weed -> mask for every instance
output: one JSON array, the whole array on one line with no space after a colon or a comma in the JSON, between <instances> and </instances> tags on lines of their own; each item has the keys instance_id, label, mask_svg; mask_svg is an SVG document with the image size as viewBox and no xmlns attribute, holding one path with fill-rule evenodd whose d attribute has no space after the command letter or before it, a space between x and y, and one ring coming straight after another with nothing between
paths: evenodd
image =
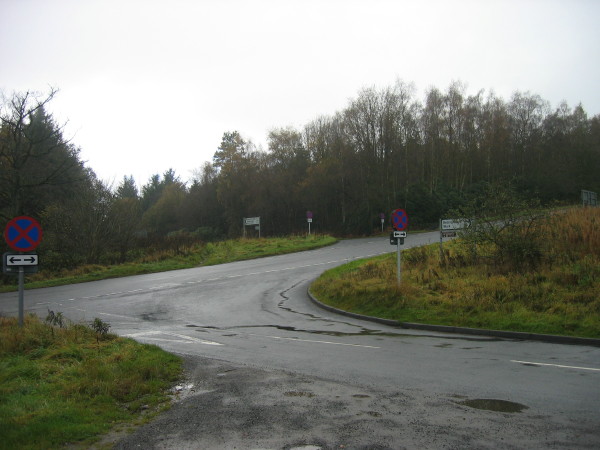
<instances>
[{"instance_id":1,"label":"weed","mask_svg":"<svg viewBox=\"0 0 600 450\"><path fill-rule=\"evenodd\" d=\"M60 328L64 328L65 326L65 319L62 312L53 313L55 312L53 311L48 309L48 314L45 320L45 322L51 326L57 326Z\"/></svg>"},{"instance_id":2,"label":"weed","mask_svg":"<svg viewBox=\"0 0 600 450\"><path fill-rule=\"evenodd\" d=\"M97 344L99 344L100 339L106 339L111 325L107 323L98 318L96 318L90 323L90 327L95 331Z\"/></svg>"}]
</instances>

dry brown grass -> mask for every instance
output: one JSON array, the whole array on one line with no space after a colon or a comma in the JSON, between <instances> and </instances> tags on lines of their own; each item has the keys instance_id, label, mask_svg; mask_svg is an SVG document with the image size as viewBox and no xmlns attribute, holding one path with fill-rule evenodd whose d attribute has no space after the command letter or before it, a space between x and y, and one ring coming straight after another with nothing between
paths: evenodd
<instances>
[{"instance_id":1,"label":"dry brown grass","mask_svg":"<svg viewBox=\"0 0 600 450\"><path fill-rule=\"evenodd\" d=\"M398 287L396 277L396 253L341 267L328 272L313 285L313 292L321 299L335 306L361 313L409 322L422 322L449 325L592 337L600 337L600 208L590 209L576 208L565 212L552 215L540 225L538 238L542 239L542 253L539 263L524 270L504 264L500 267L482 257L488 249L478 247L479 258L473 256L473 248L459 240L444 244L444 260L440 261L439 244L402 251L402 285Z\"/></svg>"}]
</instances>

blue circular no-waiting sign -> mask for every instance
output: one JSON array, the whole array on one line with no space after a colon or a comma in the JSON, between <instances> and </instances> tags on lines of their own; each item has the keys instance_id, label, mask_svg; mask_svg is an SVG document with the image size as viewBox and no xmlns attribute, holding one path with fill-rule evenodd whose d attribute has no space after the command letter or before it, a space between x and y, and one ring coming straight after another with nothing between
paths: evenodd
<instances>
[{"instance_id":1,"label":"blue circular no-waiting sign","mask_svg":"<svg viewBox=\"0 0 600 450\"><path fill-rule=\"evenodd\" d=\"M9 221L5 229L4 235L7 243L10 248L16 251L23 252L27 252L35 249L41 241L42 237L42 230L40 224L33 218L26 216L19 216Z\"/></svg>"},{"instance_id":2,"label":"blue circular no-waiting sign","mask_svg":"<svg viewBox=\"0 0 600 450\"><path fill-rule=\"evenodd\" d=\"M408 217L406 211L402 209L397 209L392 212L392 225L394 229L398 231L402 231L406 229L408 225Z\"/></svg>"}]
</instances>

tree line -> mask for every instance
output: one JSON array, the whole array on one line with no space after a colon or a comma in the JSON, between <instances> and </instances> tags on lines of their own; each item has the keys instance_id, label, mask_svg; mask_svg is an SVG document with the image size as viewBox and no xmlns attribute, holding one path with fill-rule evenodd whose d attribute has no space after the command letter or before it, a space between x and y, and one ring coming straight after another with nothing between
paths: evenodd
<instances>
[{"instance_id":1,"label":"tree line","mask_svg":"<svg viewBox=\"0 0 600 450\"><path fill-rule=\"evenodd\" d=\"M589 118L581 104L572 108L564 102L554 109L538 95L517 91L507 100L484 90L468 96L465 85L456 81L443 91L432 86L419 101L411 84L400 81L389 87L362 89L344 109L332 115L317 117L301 129L279 127L268 132L267 149L258 148L236 131L225 131L211 161L203 162L190 183L185 184L172 169L154 175L139 190L133 177L127 176L115 187L109 186L81 161L78 147L64 137L63 126L55 122L48 107L57 92L53 90L46 94L28 92L2 96L0 132L0 215L4 223L18 215L31 215L41 221L45 234L40 253L57 268L87 263L126 261L150 247L177 246L189 241L206 241L242 235L242 217L261 217L261 235L281 235L307 232L306 211L314 212L313 230L347 236L371 234L381 228L379 216L397 208L406 208L413 226L434 226L443 214L464 204L490 184L509 183L525 196L538 198L543 202L577 202L581 189L600 191L600 115Z\"/></svg>"}]
</instances>

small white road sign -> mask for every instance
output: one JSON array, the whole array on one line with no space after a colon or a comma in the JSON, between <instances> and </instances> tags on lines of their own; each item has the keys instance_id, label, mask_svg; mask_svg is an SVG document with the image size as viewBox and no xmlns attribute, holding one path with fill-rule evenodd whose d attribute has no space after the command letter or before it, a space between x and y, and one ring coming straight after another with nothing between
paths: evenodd
<instances>
[{"instance_id":1,"label":"small white road sign","mask_svg":"<svg viewBox=\"0 0 600 450\"><path fill-rule=\"evenodd\" d=\"M38 265L38 254L12 255L8 254L10 255L6 255L6 266L27 266Z\"/></svg>"}]
</instances>

